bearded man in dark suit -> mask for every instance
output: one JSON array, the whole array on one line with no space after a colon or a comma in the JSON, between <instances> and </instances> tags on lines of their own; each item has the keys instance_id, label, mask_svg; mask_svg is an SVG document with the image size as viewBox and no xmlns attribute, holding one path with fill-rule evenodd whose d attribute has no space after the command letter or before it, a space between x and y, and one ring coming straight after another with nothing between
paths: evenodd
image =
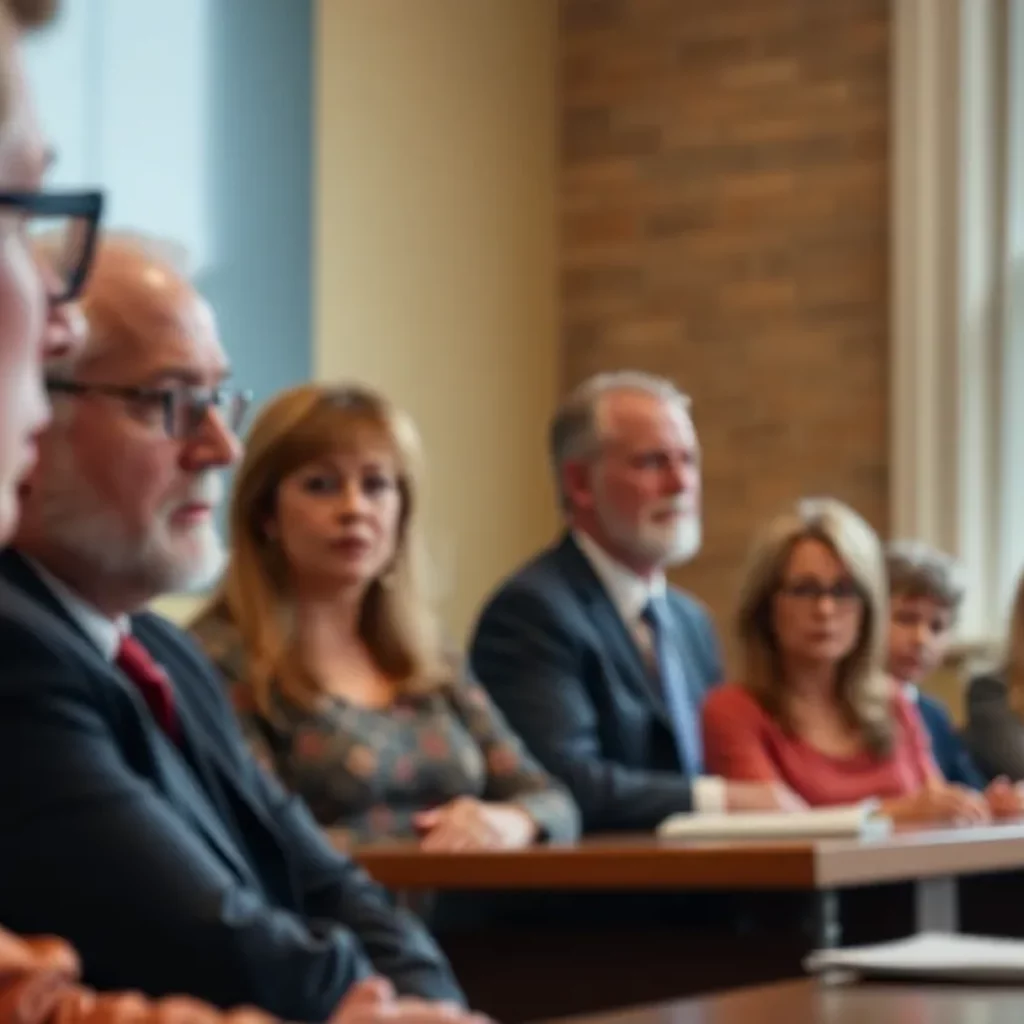
<instances>
[{"instance_id":1,"label":"bearded man in dark suit","mask_svg":"<svg viewBox=\"0 0 1024 1024\"><path fill-rule=\"evenodd\" d=\"M554 418L550 433L551 456L567 528L560 540L505 580L488 601L475 627L469 655L474 672L538 760L570 789L581 810L586 831L651 830L671 814L786 809L788 800L780 787L729 781L704 774L700 712L706 692L721 681L722 668L714 625L698 599L666 583L666 569L694 557L701 544L701 454L688 398L666 379L626 371L591 377L568 396Z\"/></svg>"},{"instance_id":2,"label":"bearded man in dark suit","mask_svg":"<svg viewBox=\"0 0 1024 1024\"><path fill-rule=\"evenodd\" d=\"M39 462L24 483L21 526L0 561L0 727L0 921L17 931L58 934L78 947L88 981L100 987L189 994L223 1006L250 1004L293 1021L324 1021L364 979L383 976L402 997L380 1013L414 1021L462 1020L461 993L434 941L353 863L332 851L302 804L290 798L251 761L213 668L180 630L143 608L156 596L204 585L219 571L221 551L212 516L221 497L220 475L239 454L235 434L248 399L228 384L228 367L211 310L177 269L139 240L103 241L81 302L88 328L86 341L49 365L46 384L54 404L54 421L39 439Z\"/></svg>"}]
</instances>

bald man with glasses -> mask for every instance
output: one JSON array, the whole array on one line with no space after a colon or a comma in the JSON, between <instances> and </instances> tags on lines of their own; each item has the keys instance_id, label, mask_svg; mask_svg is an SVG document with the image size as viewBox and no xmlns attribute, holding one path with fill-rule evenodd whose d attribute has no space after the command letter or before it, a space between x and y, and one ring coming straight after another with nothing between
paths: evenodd
<instances>
[{"instance_id":1,"label":"bald man with glasses","mask_svg":"<svg viewBox=\"0 0 1024 1024\"><path fill-rule=\"evenodd\" d=\"M39 438L39 461L21 485L22 518L11 548L0 556L0 877L18 882L0 887L0 921L20 932L58 933L78 948L89 980L101 988L138 988L152 995L183 993L222 1006L247 1004L292 1021L325 1021L359 982L375 975L415 1001L406 1020L471 1021L449 967L422 925L393 904L353 863L331 851L303 805L287 797L250 759L215 672L179 630L143 609L155 596L206 586L219 572L222 553L213 518L222 494L221 475L239 455L238 429L249 397L233 386L213 313L184 276L139 240L110 238L99 243L79 305L88 326L85 343L50 362L46 373L54 420Z\"/></svg>"}]
</instances>

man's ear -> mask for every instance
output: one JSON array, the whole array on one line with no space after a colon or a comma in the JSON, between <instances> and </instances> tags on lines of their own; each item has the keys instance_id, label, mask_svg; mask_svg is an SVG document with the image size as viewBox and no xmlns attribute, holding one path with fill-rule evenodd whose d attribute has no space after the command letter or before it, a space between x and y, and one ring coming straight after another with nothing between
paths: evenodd
<instances>
[{"instance_id":1,"label":"man's ear","mask_svg":"<svg viewBox=\"0 0 1024 1024\"><path fill-rule=\"evenodd\" d=\"M564 463L562 470L562 480L564 493L570 506L577 509L591 509L595 503L592 483L594 471L593 466L583 461L574 460Z\"/></svg>"}]
</instances>

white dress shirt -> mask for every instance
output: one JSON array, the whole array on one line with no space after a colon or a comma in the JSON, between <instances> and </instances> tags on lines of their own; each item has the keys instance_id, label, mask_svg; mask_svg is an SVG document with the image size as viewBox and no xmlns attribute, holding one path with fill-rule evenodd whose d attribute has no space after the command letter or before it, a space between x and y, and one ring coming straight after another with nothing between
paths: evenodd
<instances>
[{"instance_id":1,"label":"white dress shirt","mask_svg":"<svg viewBox=\"0 0 1024 1024\"><path fill-rule=\"evenodd\" d=\"M95 645L106 660L111 663L115 661L122 637L130 632L129 620L125 616L117 620L113 620L104 615L74 592L66 585L33 559L26 559L46 586L53 594L75 622Z\"/></svg>"},{"instance_id":2,"label":"white dress shirt","mask_svg":"<svg viewBox=\"0 0 1024 1024\"><path fill-rule=\"evenodd\" d=\"M643 611L652 599L662 597L666 591L666 581L663 573L657 573L648 580L638 576L613 558L591 538L582 532L573 532L573 539L584 554L630 633L634 638L646 664L651 665L654 661L654 638L650 627L642 618ZM723 813L726 809L726 782L718 776L701 776L693 780L693 809L699 813Z\"/></svg>"}]
</instances>

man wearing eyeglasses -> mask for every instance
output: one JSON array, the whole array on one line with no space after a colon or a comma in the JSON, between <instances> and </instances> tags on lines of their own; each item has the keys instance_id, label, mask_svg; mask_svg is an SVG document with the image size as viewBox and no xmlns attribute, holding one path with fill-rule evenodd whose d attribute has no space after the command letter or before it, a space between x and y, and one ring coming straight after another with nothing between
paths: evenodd
<instances>
[{"instance_id":1,"label":"man wearing eyeglasses","mask_svg":"<svg viewBox=\"0 0 1024 1024\"><path fill-rule=\"evenodd\" d=\"M0 542L8 536L18 516L17 481L35 459L35 437L50 417L40 371L41 358L61 356L81 343L81 325L68 301L83 282L103 201L99 192L51 193L41 191L46 171L53 161L29 94L19 51L20 33L48 22L53 15L54 0L5 0L0 6L0 116L3 120L0 135ZM40 265L29 241L33 229L42 224L53 230L55 244L47 251L50 258Z\"/></svg>"},{"instance_id":2,"label":"man wearing eyeglasses","mask_svg":"<svg viewBox=\"0 0 1024 1024\"><path fill-rule=\"evenodd\" d=\"M205 587L218 576L223 555L213 516L222 499L222 471L236 460L239 446L234 434L244 415L250 396L230 386L228 366L209 307L174 268L150 256L140 240L111 238L100 245L81 307L89 326L89 345L72 357L49 362L47 384L55 409L55 424L43 441L44 469L29 491L18 546L72 589L102 611L123 614L161 594Z\"/></svg>"},{"instance_id":3,"label":"man wearing eyeglasses","mask_svg":"<svg viewBox=\"0 0 1024 1024\"><path fill-rule=\"evenodd\" d=\"M22 931L55 932L75 943L90 979L103 988L136 987L152 994L183 992L222 1005L252 1004L288 1020L325 1020L359 979L382 974L401 994L421 998L409 1020L472 1019L456 1007L463 998L439 950L419 923L399 911L352 863L331 850L302 804L291 800L250 759L214 671L179 630L140 609L161 593L203 586L220 570L220 547L212 519L221 495L220 475L238 456L237 430L248 398L233 388L211 310L183 276L137 241L111 239L100 242L80 304L89 327L85 346L51 362L47 376L55 420L39 439L39 462L23 483L23 517L11 550L0 556L0 576L18 596L0 595L0 877L18 882L0 887L0 920Z\"/></svg>"}]
</instances>

